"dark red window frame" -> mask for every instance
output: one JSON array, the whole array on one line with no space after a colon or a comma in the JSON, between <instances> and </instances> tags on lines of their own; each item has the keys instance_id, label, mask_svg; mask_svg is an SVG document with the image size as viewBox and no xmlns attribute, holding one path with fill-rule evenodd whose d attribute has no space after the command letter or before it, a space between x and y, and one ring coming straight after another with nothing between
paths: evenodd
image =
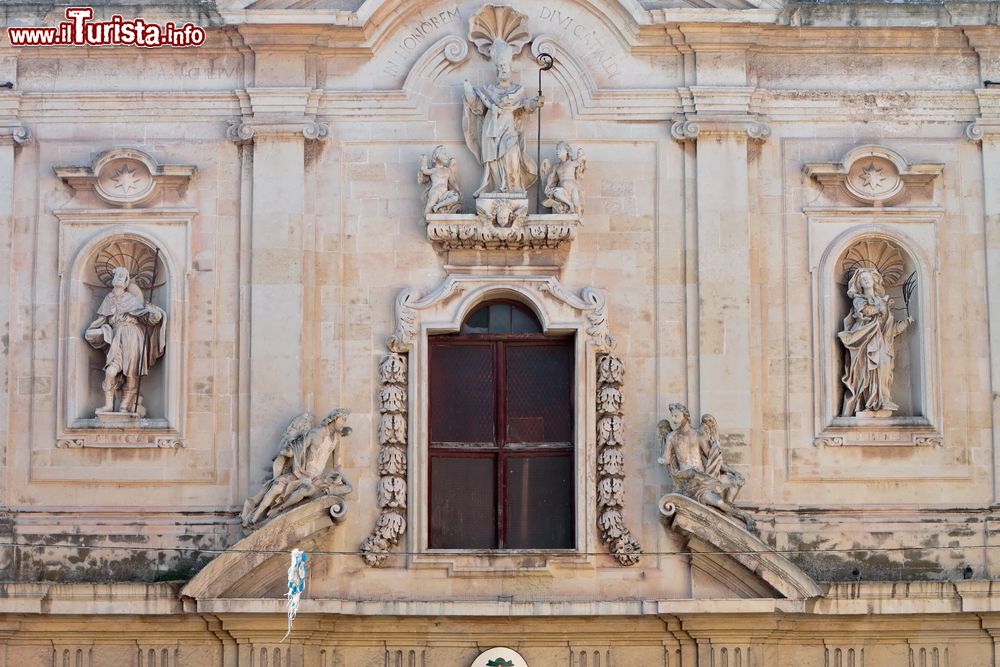
<instances>
[{"instance_id":1,"label":"dark red window frame","mask_svg":"<svg viewBox=\"0 0 1000 667\"><path fill-rule=\"evenodd\" d=\"M463 333L435 336L429 339L429 403L428 544L431 549L571 549L575 547L574 367L575 351L572 336L545 336L534 315L524 305L510 301L490 301L471 313L466 322L483 320L482 308L510 305L515 328L534 328L537 333L469 333L466 325ZM532 390L559 394L550 404L526 408L536 411L512 431L511 406L519 402L508 391L516 391L527 370ZM458 403L467 400L476 405L492 403L491 429L457 405L435 406L436 399ZM477 474L486 479L485 466L465 466L466 478L456 472L465 458L492 462L491 488L482 488L473 481ZM446 359L472 352L472 347L482 351L478 359L467 357L472 363L457 366ZM477 435L474 441L444 441L458 431ZM512 474L521 476L520 488L510 488ZM509 385L508 371L512 369L522 378ZM525 363L534 354L540 354L535 364ZM512 507L521 507L518 517L512 516ZM493 433L489 441L480 440L489 430ZM490 361L488 373L485 369L486 356ZM544 481L544 488L533 486Z\"/></svg>"}]
</instances>

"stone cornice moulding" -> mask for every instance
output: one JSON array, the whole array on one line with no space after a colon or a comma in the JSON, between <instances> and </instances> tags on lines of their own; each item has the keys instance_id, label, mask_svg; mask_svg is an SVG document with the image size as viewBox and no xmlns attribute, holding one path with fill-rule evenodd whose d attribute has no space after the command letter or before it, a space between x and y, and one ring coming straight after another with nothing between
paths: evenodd
<instances>
[{"instance_id":1,"label":"stone cornice moulding","mask_svg":"<svg viewBox=\"0 0 1000 667\"><path fill-rule=\"evenodd\" d=\"M335 31L327 33L334 50L372 56L389 39L407 26L425 7L422 3L405 0L365 0L356 11L316 8L294 9L295 0L287 0L285 8L253 9L256 0L232 0L219 9L226 24L245 25L253 24L294 25L299 29L317 26L333 26ZM580 7L607 28L618 41L631 47L647 40L662 42L662 31L656 30L650 13L641 6L637 0L615 0L605 3L595 0L578 0Z\"/></svg>"},{"instance_id":2,"label":"stone cornice moulding","mask_svg":"<svg viewBox=\"0 0 1000 667\"><path fill-rule=\"evenodd\" d=\"M671 136L678 141L695 141L704 136L736 136L756 141L765 141L771 136L771 128L769 124L758 118L729 118L706 116L701 116L694 114L685 119L674 122L671 127Z\"/></svg>"},{"instance_id":3,"label":"stone cornice moulding","mask_svg":"<svg viewBox=\"0 0 1000 667\"><path fill-rule=\"evenodd\" d=\"M318 115L333 121L356 120L426 120L434 85L441 77L466 62L470 55L468 41L459 35L447 35L434 43L416 60L408 72L400 89L392 90L326 90L320 101ZM567 99L572 117L590 120L625 121L668 120L681 110L680 97L675 89L599 89L588 68L575 54L563 48L554 36L542 34L534 38L531 44L532 57L547 52L556 58L551 73L562 86ZM368 104L359 104L359 99L364 99Z\"/></svg>"},{"instance_id":4,"label":"stone cornice moulding","mask_svg":"<svg viewBox=\"0 0 1000 667\"><path fill-rule=\"evenodd\" d=\"M323 90L305 87L255 87L236 91L241 106L241 118L230 120L226 135L229 139L239 143L251 141L259 137L289 138L301 136L307 140L326 140L330 133L328 124L315 120Z\"/></svg>"},{"instance_id":5,"label":"stone cornice moulding","mask_svg":"<svg viewBox=\"0 0 1000 667\"><path fill-rule=\"evenodd\" d=\"M440 77L468 60L470 53L468 41L459 35L448 35L436 41L414 62L406 76L401 88L397 90L326 90L319 103L319 114L333 120L423 120L427 118L432 89L435 83ZM365 100L366 104L360 104L358 100Z\"/></svg>"},{"instance_id":6,"label":"stone cornice moulding","mask_svg":"<svg viewBox=\"0 0 1000 667\"><path fill-rule=\"evenodd\" d=\"M536 58L546 52L554 57L554 63L550 73L560 82L567 97L572 117L608 121L668 120L681 110L681 99L676 89L635 89L617 88L599 89L588 68L574 53L564 48L556 35L542 34L535 37L531 44L531 54Z\"/></svg>"},{"instance_id":7,"label":"stone cornice moulding","mask_svg":"<svg viewBox=\"0 0 1000 667\"><path fill-rule=\"evenodd\" d=\"M137 207L149 202L156 195L166 190L174 190L182 197L190 181L197 171L196 167L188 165L160 164L149 154L135 148L113 148L98 155L89 167L54 167L54 173L73 189L75 194L92 191L101 201L112 206L126 208Z\"/></svg>"}]
</instances>

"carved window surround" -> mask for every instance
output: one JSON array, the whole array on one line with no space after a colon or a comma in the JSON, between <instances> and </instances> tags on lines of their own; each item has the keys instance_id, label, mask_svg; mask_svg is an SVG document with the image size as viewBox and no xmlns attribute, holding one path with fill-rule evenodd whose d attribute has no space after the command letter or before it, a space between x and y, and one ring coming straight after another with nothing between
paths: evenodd
<instances>
[{"instance_id":1,"label":"carved window surround","mask_svg":"<svg viewBox=\"0 0 1000 667\"><path fill-rule=\"evenodd\" d=\"M630 564L638 560L638 546L621 521L621 444L598 445L598 420L598 392L605 387L620 391L621 375L599 380L599 361L614 356L603 294L587 287L578 295L568 291L555 277L534 275L508 276L451 275L437 288L422 298L415 289L405 289L397 296L395 308L396 330L386 343L391 353L379 363L380 393L378 515L373 533L362 546L362 553L369 565L382 565L400 542L411 555L404 560L408 566L448 569L450 576L476 576L500 573L551 571L554 567L577 567L598 562L591 554L599 550L599 532L622 564ZM575 549L562 551L530 550L478 552L428 549L427 505L428 487L428 441L427 390L428 336L459 331L464 318L480 303L498 298L514 299L532 308L546 333L575 334L574 392L575 410ZM615 485L617 505L610 503L618 521L603 521L619 527L623 534L611 538L600 524L609 506L596 507L602 482L609 488ZM617 452L618 467L605 475L597 455L612 449ZM404 407L390 398L402 387L407 393ZM525 567L525 556L537 556L537 567Z\"/></svg>"}]
</instances>

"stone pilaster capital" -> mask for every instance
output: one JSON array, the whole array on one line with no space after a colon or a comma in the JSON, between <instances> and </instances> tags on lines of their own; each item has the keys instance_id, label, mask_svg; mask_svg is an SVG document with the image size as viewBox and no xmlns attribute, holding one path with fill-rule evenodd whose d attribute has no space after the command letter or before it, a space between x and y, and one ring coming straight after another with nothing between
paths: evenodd
<instances>
[{"instance_id":1,"label":"stone pilaster capital","mask_svg":"<svg viewBox=\"0 0 1000 667\"><path fill-rule=\"evenodd\" d=\"M980 142L989 137L993 139L1000 139L1000 119L978 118L967 126L965 133L968 139L975 142Z\"/></svg>"},{"instance_id":2,"label":"stone pilaster capital","mask_svg":"<svg viewBox=\"0 0 1000 667\"><path fill-rule=\"evenodd\" d=\"M701 137L711 135L715 136L726 135L744 137L751 140L764 141L768 139L771 134L771 128L769 124L760 118L751 116L739 117L689 116L687 119L675 121L671 127L671 136L678 141L695 141Z\"/></svg>"},{"instance_id":3,"label":"stone pilaster capital","mask_svg":"<svg viewBox=\"0 0 1000 667\"><path fill-rule=\"evenodd\" d=\"M252 119L229 120L229 127L227 131L227 138L238 143L249 142L264 136L277 138L302 136L307 140L315 140L324 141L328 139L330 132L328 124L316 121L304 119L299 121L259 121Z\"/></svg>"},{"instance_id":4,"label":"stone pilaster capital","mask_svg":"<svg viewBox=\"0 0 1000 667\"><path fill-rule=\"evenodd\" d=\"M11 145L22 146L30 142L32 138L32 134L29 128L25 126L17 124L11 124L9 125L0 125L0 145Z\"/></svg>"}]
</instances>

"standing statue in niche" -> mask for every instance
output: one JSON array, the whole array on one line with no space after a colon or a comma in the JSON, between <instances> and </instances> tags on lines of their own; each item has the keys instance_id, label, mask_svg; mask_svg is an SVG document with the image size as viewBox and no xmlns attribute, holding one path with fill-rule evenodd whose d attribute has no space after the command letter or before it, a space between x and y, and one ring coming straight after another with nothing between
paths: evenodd
<instances>
[{"instance_id":1,"label":"standing statue in niche","mask_svg":"<svg viewBox=\"0 0 1000 667\"><path fill-rule=\"evenodd\" d=\"M541 204L556 213L561 214L574 213L582 216L583 208L583 191L581 182L586 166L586 157L582 148L578 149L574 158L571 144L561 140L556 147L557 162L553 167L547 159L543 160L542 173L547 175L544 191L547 198Z\"/></svg>"},{"instance_id":2,"label":"standing statue in niche","mask_svg":"<svg viewBox=\"0 0 1000 667\"><path fill-rule=\"evenodd\" d=\"M881 239L865 239L853 245L848 251L843 264L844 274L847 278L847 295L851 302L850 310L844 320L844 327L837 337L845 348L844 371L842 378L845 392L841 415L845 417L888 417L900 407L891 399L895 361L895 339L915 321L909 315L909 303L916 284L914 274L900 284L904 271L904 260L897 245ZM888 297L887 288L897 286L901 289L906 317L898 322L894 315L894 299Z\"/></svg>"},{"instance_id":3,"label":"standing statue in niche","mask_svg":"<svg viewBox=\"0 0 1000 667\"><path fill-rule=\"evenodd\" d=\"M670 418L661 421L659 425L659 437L664 450L658 462L666 466L670 473L673 484L674 492L716 509L743 522L749 532L756 532L756 524L751 515L735 506L734 501L745 481L744 477L724 463L716 419L710 414L703 415L700 429L692 428L690 413L685 405L678 403L669 405Z\"/></svg>"},{"instance_id":4,"label":"standing statue in niche","mask_svg":"<svg viewBox=\"0 0 1000 667\"><path fill-rule=\"evenodd\" d=\"M487 5L470 20L470 38L477 46L480 52L494 63L497 73L497 83L483 86L473 86L467 79L464 84L463 130L467 145L484 168L482 182L473 195L478 198L492 184L493 188L490 192L525 196L528 188L536 181L537 164L525 155L525 116L544 106L544 98L528 96L521 84L512 82L512 59L531 38L524 26L525 17L511 8Z\"/></svg>"},{"instance_id":5,"label":"standing statue in niche","mask_svg":"<svg viewBox=\"0 0 1000 667\"><path fill-rule=\"evenodd\" d=\"M132 277L128 268L120 265L112 269L110 281L111 290L104 298L97 312L98 317L86 328L85 339L94 348L106 350L102 388L105 399L104 405L96 410L98 420L113 414L140 418L144 416L145 410L140 392L141 377L148 375L150 369L164 354L166 342L163 332L165 313L162 309L145 300L142 290ZM115 401L120 389L121 393L119 409L115 412Z\"/></svg>"},{"instance_id":6,"label":"standing statue in niche","mask_svg":"<svg viewBox=\"0 0 1000 667\"><path fill-rule=\"evenodd\" d=\"M342 408L332 411L315 426L313 414L307 411L292 420L283 435L276 455L272 463L272 476L254 497L245 502L241 517L244 528L251 529L263 518L270 517L307 500L326 495L343 496L351 492L352 488L338 469L326 470L342 438L352 431L345 424L350 409Z\"/></svg>"},{"instance_id":7,"label":"standing statue in niche","mask_svg":"<svg viewBox=\"0 0 1000 667\"><path fill-rule=\"evenodd\" d=\"M445 214L461 212L461 193L458 186L457 169L454 159L443 145L439 145L433 150L429 164L426 155L421 155L417 174L418 182L425 185L423 196L425 204L425 214Z\"/></svg>"}]
</instances>

